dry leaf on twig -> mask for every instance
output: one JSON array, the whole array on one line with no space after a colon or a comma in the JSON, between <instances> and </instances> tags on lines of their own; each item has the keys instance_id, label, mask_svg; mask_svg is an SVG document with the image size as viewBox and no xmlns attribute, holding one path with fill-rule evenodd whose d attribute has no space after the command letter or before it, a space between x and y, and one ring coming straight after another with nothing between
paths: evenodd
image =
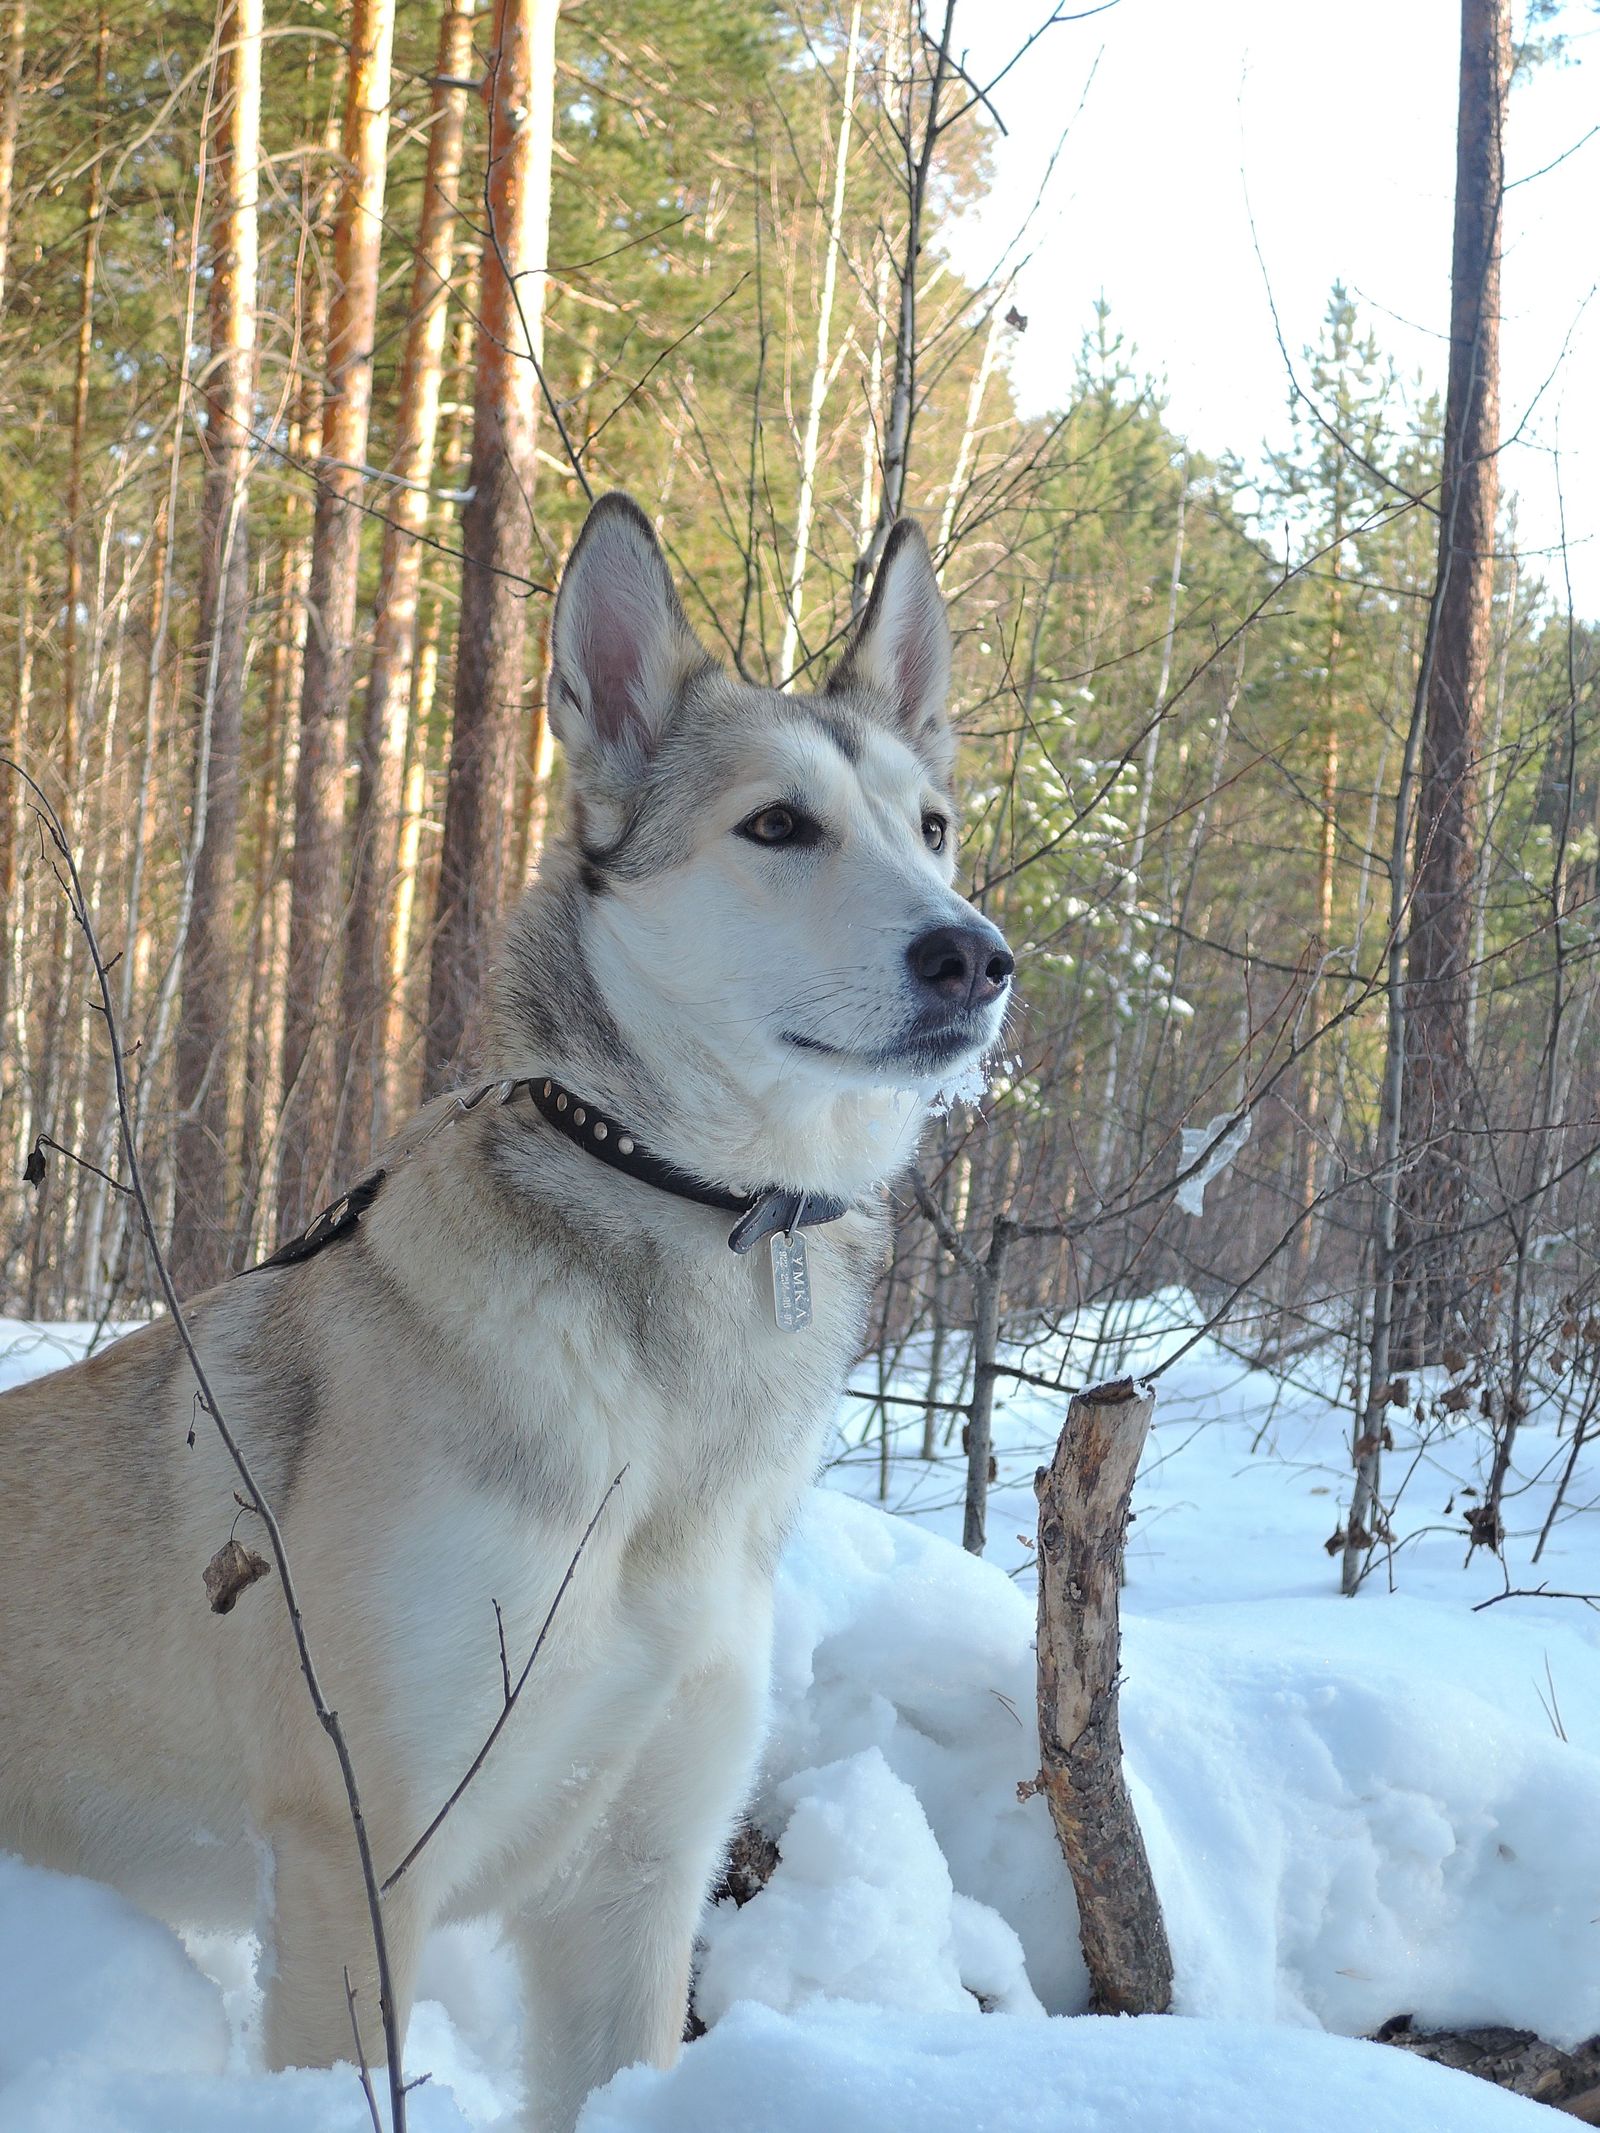
<instances>
[{"instance_id":1,"label":"dry leaf on twig","mask_svg":"<svg viewBox=\"0 0 1600 2133\"><path fill-rule=\"evenodd\" d=\"M216 1553L207 1565L203 1574L205 1588L211 1609L218 1614L226 1614L232 1610L243 1591L270 1572L270 1565L263 1557L231 1537Z\"/></svg>"}]
</instances>

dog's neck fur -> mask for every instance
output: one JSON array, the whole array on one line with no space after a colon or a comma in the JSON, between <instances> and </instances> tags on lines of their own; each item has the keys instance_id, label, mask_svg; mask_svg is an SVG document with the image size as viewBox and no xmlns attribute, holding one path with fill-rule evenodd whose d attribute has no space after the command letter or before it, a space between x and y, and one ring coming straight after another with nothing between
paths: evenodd
<instances>
[{"instance_id":1,"label":"dog's neck fur","mask_svg":"<svg viewBox=\"0 0 1600 2133\"><path fill-rule=\"evenodd\" d=\"M659 1156L703 1179L742 1192L777 1186L853 1199L898 1173L912 1156L927 1114L927 1098L909 1089L832 1088L809 1066L785 1075L775 1063L749 1073L710 1046L620 952L599 898L583 884L581 854L565 837L548 850L541 873L512 920L495 979L486 1071L496 1078L548 1074L596 1104ZM646 1066L640 1041L646 1037L653 1066Z\"/></svg>"}]
</instances>

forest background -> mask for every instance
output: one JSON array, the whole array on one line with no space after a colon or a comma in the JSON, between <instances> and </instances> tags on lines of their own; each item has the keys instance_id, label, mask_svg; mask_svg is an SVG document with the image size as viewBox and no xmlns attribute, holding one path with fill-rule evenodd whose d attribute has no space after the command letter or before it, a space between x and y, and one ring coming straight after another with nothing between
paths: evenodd
<instances>
[{"instance_id":1,"label":"forest background","mask_svg":"<svg viewBox=\"0 0 1600 2133\"><path fill-rule=\"evenodd\" d=\"M1010 79L1082 79L1093 14L1064 8L975 72L955 8L623 0L65 6L6 0L0 33L0 381L8 438L0 580L0 751L36 778L77 855L133 1075L133 1123L185 1295L269 1251L360 1175L394 1123L470 1067L473 1005L499 912L534 868L563 798L541 698L551 592L592 493L626 485L653 515L705 642L751 679L814 686L860 605L894 516L922 517L953 613L972 893L1023 950L1020 1008L986 1098L940 1121L878 1298L879 1438L966 1429L970 1544L981 1548L997 1325L1067 1322L1085 1304L1181 1285L1211 1328L1257 1362L1345 1344L1353 1485L1331 1545L1356 1583L1389 1533L1381 1456L1413 1364L1444 1359L1453 1379L1418 1424L1486 1433L1490 1484L1464 1512L1468 1540L1495 1547L1521 1416L1554 1400L1574 1459L1600 1403L1595 1254L1595 893L1600 884L1600 635L1573 603L1560 552L1521 553L1514 496L1497 481L1503 139L1522 83L1564 59L1553 10L1471 0L1437 66L1461 81L1449 381L1403 375L1356 298L1335 285L1316 345L1280 351L1293 423L1269 460L1190 447L1107 306L1047 360L1049 410L1039 413L1028 273L1073 112L1063 95L1036 196L975 266L972 211L989 197ZM158 1292L123 1178L105 1015L29 790L9 776L0 792L0 1260L7 1306L33 1316L143 1316ZM927 1401L889 1393L896 1358L926 1334Z\"/></svg>"}]
</instances>

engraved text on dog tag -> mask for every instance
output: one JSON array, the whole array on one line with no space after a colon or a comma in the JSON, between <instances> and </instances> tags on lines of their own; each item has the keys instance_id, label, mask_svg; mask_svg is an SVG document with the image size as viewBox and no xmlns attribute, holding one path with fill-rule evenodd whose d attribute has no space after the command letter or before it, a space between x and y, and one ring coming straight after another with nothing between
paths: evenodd
<instances>
[{"instance_id":1,"label":"engraved text on dog tag","mask_svg":"<svg viewBox=\"0 0 1600 2133\"><path fill-rule=\"evenodd\" d=\"M774 1308L778 1329L787 1332L800 1331L812 1321L812 1296L805 1239L802 1234L777 1232L770 1239Z\"/></svg>"}]
</instances>

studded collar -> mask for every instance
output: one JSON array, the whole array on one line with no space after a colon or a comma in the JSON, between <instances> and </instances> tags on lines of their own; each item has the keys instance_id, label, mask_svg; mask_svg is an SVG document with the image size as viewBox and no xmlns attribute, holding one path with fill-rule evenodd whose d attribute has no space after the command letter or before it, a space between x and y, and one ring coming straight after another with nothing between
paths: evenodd
<instances>
[{"instance_id":1,"label":"studded collar","mask_svg":"<svg viewBox=\"0 0 1600 2133\"><path fill-rule=\"evenodd\" d=\"M836 1197L773 1186L744 1196L694 1176L642 1146L633 1134L552 1078L532 1077L481 1084L456 1094L451 1105L408 1152L413 1154L445 1125L468 1114L487 1101L503 1107L524 1094L557 1131L588 1154L636 1180L683 1199L738 1216L728 1234L729 1248L742 1257L767 1238L832 1222L847 1213L852 1203ZM303 1233L289 1241L245 1273L298 1264L354 1233L385 1182L388 1170L380 1166L320 1213Z\"/></svg>"},{"instance_id":2,"label":"studded collar","mask_svg":"<svg viewBox=\"0 0 1600 2133\"><path fill-rule=\"evenodd\" d=\"M739 1255L747 1254L766 1237L830 1223L846 1214L851 1203L836 1197L773 1186L744 1196L698 1177L643 1147L632 1133L554 1079L534 1077L517 1084L516 1090L527 1094L544 1119L571 1142L611 1168L673 1196L738 1216L728 1235L729 1248Z\"/></svg>"}]
</instances>

